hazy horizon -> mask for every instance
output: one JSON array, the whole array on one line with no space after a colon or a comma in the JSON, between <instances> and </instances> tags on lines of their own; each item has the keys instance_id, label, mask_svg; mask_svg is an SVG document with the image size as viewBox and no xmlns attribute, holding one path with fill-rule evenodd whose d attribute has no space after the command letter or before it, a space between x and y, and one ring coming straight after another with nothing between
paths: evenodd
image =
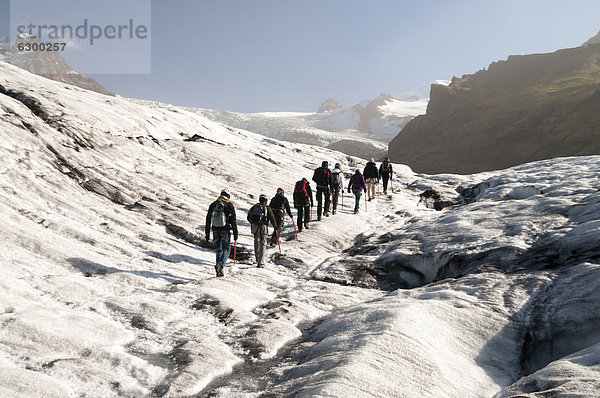
<instances>
[{"instance_id":1,"label":"hazy horizon","mask_svg":"<svg viewBox=\"0 0 600 398\"><path fill-rule=\"evenodd\" d=\"M152 73L147 75L90 75L106 88L122 96L153 100L177 105L246 112L277 111L314 112L327 97L347 106L388 93L395 96L418 90L432 81L473 73L511 55L549 52L580 45L599 31L600 2L581 0L575 5L556 0L507 1L497 5L474 0L416 2L385 0L369 2L346 0L287 2L268 0L245 2L226 0L217 2L185 0L165 1L153 0L152 4ZM0 22L6 35L6 13ZM0 0L0 5L5 11L9 0ZM123 56L115 50L114 57Z\"/></svg>"}]
</instances>

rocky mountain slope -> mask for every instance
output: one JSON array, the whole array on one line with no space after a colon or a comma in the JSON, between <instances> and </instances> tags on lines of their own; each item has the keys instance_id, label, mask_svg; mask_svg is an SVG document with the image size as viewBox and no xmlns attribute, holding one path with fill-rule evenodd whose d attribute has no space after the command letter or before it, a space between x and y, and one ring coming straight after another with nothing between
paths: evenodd
<instances>
[{"instance_id":1,"label":"rocky mountain slope","mask_svg":"<svg viewBox=\"0 0 600 398\"><path fill-rule=\"evenodd\" d=\"M5 50L3 54L0 50L0 61L5 61L37 75L53 80L69 84L106 95L114 95L93 79L75 71L57 51L19 51L17 47L20 44L39 44L40 40L34 36L30 36L26 34L22 34L16 40L15 44L11 49L5 39Z\"/></svg>"},{"instance_id":2,"label":"rocky mountain slope","mask_svg":"<svg viewBox=\"0 0 600 398\"><path fill-rule=\"evenodd\" d=\"M405 163L417 171L428 173L468 173L505 168L531 161L563 156L600 154L600 78L600 44L591 44L585 47L560 50L550 54L511 56L506 60L491 64L488 69L460 78L454 78L449 86L432 85L427 113L414 119L389 143L389 155L393 161Z\"/></svg>"}]
</instances>

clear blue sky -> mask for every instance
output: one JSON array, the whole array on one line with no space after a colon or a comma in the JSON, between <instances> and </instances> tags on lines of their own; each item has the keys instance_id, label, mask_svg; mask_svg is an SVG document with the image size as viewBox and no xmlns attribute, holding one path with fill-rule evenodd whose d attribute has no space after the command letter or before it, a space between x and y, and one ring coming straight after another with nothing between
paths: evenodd
<instances>
[{"instance_id":1,"label":"clear blue sky","mask_svg":"<svg viewBox=\"0 0 600 398\"><path fill-rule=\"evenodd\" d=\"M223 0L215 1L193 0L154 0L152 4L152 75L93 76L108 89L124 96L152 99L173 104L251 112L273 110L314 111L325 98L332 97L345 106L372 98L383 92L396 95L419 88L426 83L474 72L510 55L545 52L580 45L600 30L600 0L560 0L359 0Z\"/></svg>"}]
</instances>

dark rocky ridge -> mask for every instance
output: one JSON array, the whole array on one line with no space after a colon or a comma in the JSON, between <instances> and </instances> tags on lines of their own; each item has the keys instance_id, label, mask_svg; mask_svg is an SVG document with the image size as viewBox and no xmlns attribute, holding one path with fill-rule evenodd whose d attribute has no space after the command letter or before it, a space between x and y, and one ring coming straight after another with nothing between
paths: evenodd
<instances>
[{"instance_id":1,"label":"dark rocky ridge","mask_svg":"<svg viewBox=\"0 0 600 398\"><path fill-rule=\"evenodd\" d=\"M466 174L506 168L528 162L556 157L600 154L600 44L590 44L584 47L561 50L548 54L510 56L507 60L494 63L486 70L454 79L449 86L433 85L426 115L416 117L389 143L389 154L392 161L406 164L418 172L433 174L440 173Z\"/></svg>"},{"instance_id":2,"label":"dark rocky ridge","mask_svg":"<svg viewBox=\"0 0 600 398\"><path fill-rule=\"evenodd\" d=\"M19 52L16 46L20 43L40 43L40 40L34 36L24 36L16 39L15 46L8 51L4 50L4 57L0 57L0 61L4 59L4 61L12 64L37 75L50 79L107 95L113 96L115 95L107 90L95 80L89 77L79 73L72 68L58 52L52 51ZM1 42L7 43L6 38ZM3 54L0 49L0 55Z\"/></svg>"},{"instance_id":3,"label":"dark rocky ridge","mask_svg":"<svg viewBox=\"0 0 600 398\"><path fill-rule=\"evenodd\" d=\"M337 101L331 98L328 98L320 105L317 111L317 113L322 113L340 109L344 108L337 102Z\"/></svg>"}]
</instances>

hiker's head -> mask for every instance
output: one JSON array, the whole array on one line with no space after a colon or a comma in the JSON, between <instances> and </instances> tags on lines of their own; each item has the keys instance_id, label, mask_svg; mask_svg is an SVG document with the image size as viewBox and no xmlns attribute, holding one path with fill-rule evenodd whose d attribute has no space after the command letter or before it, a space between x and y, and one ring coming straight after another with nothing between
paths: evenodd
<instances>
[{"instance_id":1,"label":"hiker's head","mask_svg":"<svg viewBox=\"0 0 600 398\"><path fill-rule=\"evenodd\" d=\"M340 163L336 163L334 167L338 169L341 169L341 164Z\"/></svg>"},{"instance_id":2,"label":"hiker's head","mask_svg":"<svg viewBox=\"0 0 600 398\"><path fill-rule=\"evenodd\" d=\"M370 162L374 163L375 161L373 157L372 159L371 157Z\"/></svg>"},{"instance_id":3,"label":"hiker's head","mask_svg":"<svg viewBox=\"0 0 600 398\"><path fill-rule=\"evenodd\" d=\"M220 195L222 196L226 196L224 197L230 198L230 194L228 190L225 188L224 190L223 188Z\"/></svg>"},{"instance_id":4,"label":"hiker's head","mask_svg":"<svg viewBox=\"0 0 600 398\"><path fill-rule=\"evenodd\" d=\"M260 194L259 198L259 202L262 204L266 204L267 202L267 195L265 194Z\"/></svg>"},{"instance_id":5,"label":"hiker's head","mask_svg":"<svg viewBox=\"0 0 600 398\"><path fill-rule=\"evenodd\" d=\"M322 163L322 167L327 168L328 166L328 161L323 161Z\"/></svg>"},{"instance_id":6,"label":"hiker's head","mask_svg":"<svg viewBox=\"0 0 600 398\"><path fill-rule=\"evenodd\" d=\"M360 169L356 169L355 172L355 174L361 174Z\"/></svg>"},{"instance_id":7,"label":"hiker's head","mask_svg":"<svg viewBox=\"0 0 600 398\"><path fill-rule=\"evenodd\" d=\"M283 189L284 188L279 187L281 188L277 188L277 194L283 196L285 192Z\"/></svg>"}]
</instances>

